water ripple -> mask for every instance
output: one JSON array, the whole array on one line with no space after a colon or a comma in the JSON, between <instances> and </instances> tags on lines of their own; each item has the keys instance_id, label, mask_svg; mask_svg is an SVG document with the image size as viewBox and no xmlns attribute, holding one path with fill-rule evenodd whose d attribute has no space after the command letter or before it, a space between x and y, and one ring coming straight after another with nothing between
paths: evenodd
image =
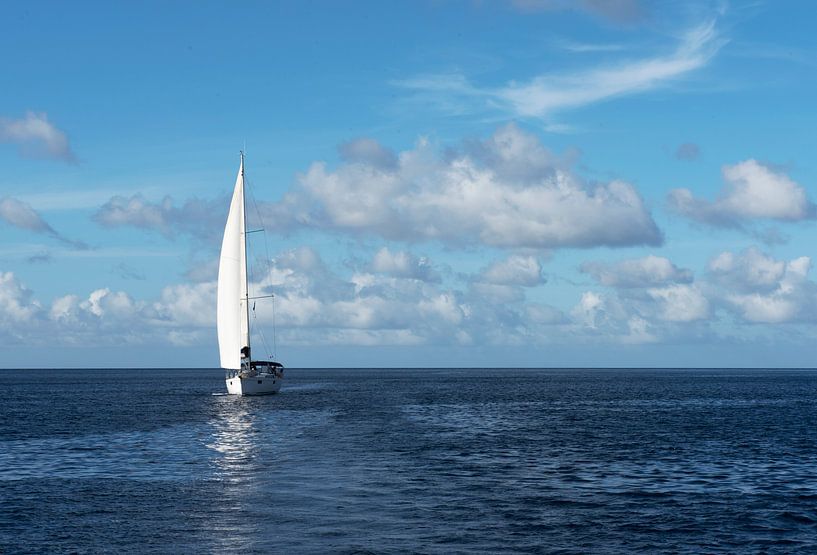
<instances>
[{"instance_id":1,"label":"water ripple","mask_svg":"<svg viewBox=\"0 0 817 555\"><path fill-rule=\"evenodd\" d=\"M53 390L46 396L17 375L0 374L8 399L0 408L0 552L135 552L484 553L488 552L607 553L784 553L817 551L817 372L496 371L488 370L288 371L288 384L280 395L258 399L211 395L223 385L220 374L197 371L85 372L49 371ZM163 393L154 391L157 378L170 387Z\"/></svg>"}]
</instances>

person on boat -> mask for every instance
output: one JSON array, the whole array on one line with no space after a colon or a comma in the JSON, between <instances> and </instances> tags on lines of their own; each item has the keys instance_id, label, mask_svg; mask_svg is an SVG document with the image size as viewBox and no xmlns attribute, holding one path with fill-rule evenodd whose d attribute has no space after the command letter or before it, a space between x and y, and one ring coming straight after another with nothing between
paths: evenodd
<instances>
[{"instance_id":1,"label":"person on boat","mask_svg":"<svg viewBox=\"0 0 817 555\"><path fill-rule=\"evenodd\" d=\"M251 362L250 353L251 355L249 346L244 346L241 350L241 359L242 373L246 376L251 377L255 375L255 369Z\"/></svg>"}]
</instances>

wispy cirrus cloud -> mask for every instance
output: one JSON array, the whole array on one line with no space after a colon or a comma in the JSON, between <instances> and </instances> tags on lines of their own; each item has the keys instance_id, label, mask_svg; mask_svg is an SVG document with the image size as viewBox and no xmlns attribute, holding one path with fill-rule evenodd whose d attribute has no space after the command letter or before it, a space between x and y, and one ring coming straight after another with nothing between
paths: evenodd
<instances>
[{"instance_id":1,"label":"wispy cirrus cloud","mask_svg":"<svg viewBox=\"0 0 817 555\"><path fill-rule=\"evenodd\" d=\"M71 247L79 249L87 249L88 247L85 243L67 238L58 232L49 224L28 204L15 198L9 196L0 198L0 220L5 221L6 223L15 227L37 233L48 235Z\"/></svg>"},{"instance_id":2,"label":"wispy cirrus cloud","mask_svg":"<svg viewBox=\"0 0 817 555\"><path fill-rule=\"evenodd\" d=\"M614 43L595 43L581 42L569 40L559 40L555 42L554 46L560 49L577 54L621 51L625 49L625 45Z\"/></svg>"},{"instance_id":3,"label":"wispy cirrus cloud","mask_svg":"<svg viewBox=\"0 0 817 555\"><path fill-rule=\"evenodd\" d=\"M42 158L50 158L72 163L76 163L76 157L72 150L66 133L50 122L46 113L40 113L29 111L23 117L18 119L0 118L0 141L17 145L22 155L29 157Z\"/></svg>"},{"instance_id":4,"label":"wispy cirrus cloud","mask_svg":"<svg viewBox=\"0 0 817 555\"><path fill-rule=\"evenodd\" d=\"M589 105L618 97L642 93L661 87L707 65L726 41L717 30L715 20L710 20L691 29L684 33L675 49L669 54L625 61L616 64L589 68L573 72L541 74L527 81L513 81L501 86L483 86L474 83L466 76L459 72L418 76L395 83L435 103L442 110L457 113L501 111L507 117L547 119L556 113Z\"/></svg>"}]
</instances>

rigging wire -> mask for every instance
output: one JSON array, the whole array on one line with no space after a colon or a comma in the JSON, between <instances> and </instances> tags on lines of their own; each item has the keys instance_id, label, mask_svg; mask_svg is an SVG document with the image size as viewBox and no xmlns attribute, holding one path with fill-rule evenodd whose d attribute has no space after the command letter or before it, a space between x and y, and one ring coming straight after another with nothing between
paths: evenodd
<instances>
[{"instance_id":1,"label":"rigging wire","mask_svg":"<svg viewBox=\"0 0 817 555\"><path fill-rule=\"evenodd\" d=\"M272 270L267 236L260 210L256 201L252 185L246 181L250 194L250 199L255 210L257 218L261 225L261 231L263 231L265 254L265 259L267 267L266 277L270 282L267 287L270 293L272 301L273 339L272 337L273 348L271 352L261 326L256 326L258 333L261 337L262 343L269 359L274 359L277 351L275 311L275 297L272 291L272 285L271 280ZM255 303L253 306L253 319L257 321L257 315L255 311ZM264 292L265 288L262 283L261 291ZM255 279L253 273L252 278Z\"/></svg>"}]
</instances>

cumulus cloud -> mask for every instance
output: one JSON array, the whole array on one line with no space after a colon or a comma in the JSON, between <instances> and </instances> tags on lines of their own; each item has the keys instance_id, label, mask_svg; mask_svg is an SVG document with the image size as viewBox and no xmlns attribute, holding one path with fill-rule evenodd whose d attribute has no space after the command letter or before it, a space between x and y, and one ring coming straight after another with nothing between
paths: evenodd
<instances>
[{"instance_id":1,"label":"cumulus cloud","mask_svg":"<svg viewBox=\"0 0 817 555\"><path fill-rule=\"evenodd\" d=\"M106 287L95 289L87 295L68 294L55 298L48 307L32 298L32 293L21 284L11 272L0 273L0 338L29 345L40 345L47 340L48 346L65 345L178 344L174 337L198 337L199 341L212 337L215 318L215 283L172 286L164 289L159 299L152 301L136 300L125 291L114 291Z\"/></svg>"},{"instance_id":2,"label":"cumulus cloud","mask_svg":"<svg viewBox=\"0 0 817 555\"><path fill-rule=\"evenodd\" d=\"M707 318L709 314L709 301L695 285L675 284L666 287L658 288L651 288L647 290L647 295L657 303L658 316L663 320L674 322L690 322Z\"/></svg>"},{"instance_id":3,"label":"cumulus cloud","mask_svg":"<svg viewBox=\"0 0 817 555\"><path fill-rule=\"evenodd\" d=\"M151 202L139 193L129 197L115 196L97 210L93 217L96 222L105 227L112 228L129 226L157 232L170 239L183 232L203 240L216 241L221 236L229 202L225 197L209 201L196 198L189 199L180 207L175 205L171 197L167 196L159 202Z\"/></svg>"},{"instance_id":4,"label":"cumulus cloud","mask_svg":"<svg viewBox=\"0 0 817 555\"><path fill-rule=\"evenodd\" d=\"M499 110L514 117L545 119L560 111L577 108L618 97L654 90L705 66L725 42L719 36L714 20L699 25L687 31L673 51L666 55L627 61L604 67L597 67L569 73L542 74L527 81L513 81L500 87L478 86L459 73L421 76L402 81L396 84L414 91L428 101L436 102L439 106L461 112L469 110L482 111ZM603 5L611 6L617 3L592 2L600 10Z\"/></svg>"},{"instance_id":5,"label":"cumulus cloud","mask_svg":"<svg viewBox=\"0 0 817 555\"><path fill-rule=\"evenodd\" d=\"M566 316L557 309L540 303L526 303L523 295L511 299L496 297L416 278L409 272L413 265L401 265L400 256L380 256L390 272L376 272L367 263L345 276L331 270L314 249L302 247L276 255L267 273L250 282L252 294L275 293L274 301L259 301L253 313L253 325L269 331L274 318L279 334L280 343L288 346L309 345L447 345L536 342L549 337L541 333L541 328L558 329L569 325ZM39 344L47 340L49 344L78 345L91 341L102 344L156 344L189 345L212 341L214 337L216 281L170 285L164 288L158 298L141 300L107 287L98 287L86 294L69 293L57 298L48 306L40 305L13 274L0 274L0 339ZM523 289L491 284L482 285L502 289Z\"/></svg>"},{"instance_id":6,"label":"cumulus cloud","mask_svg":"<svg viewBox=\"0 0 817 555\"><path fill-rule=\"evenodd\" d=\"M786 265L784 261L776 260L754 247L751 247L737 254L730 252L722 252L709 261L708 268L711 278L729 289L736 290L743 292L770 291L776 288L784 274Z\"/></svg>"},{"instance_id":7,"label":"cumulus cloud","mask_svg":"<svg viewBox=\"0 0 817 555\"><path fill-rule=\"evenodd\" d=\"M525 320L533 324L555 325L556 324L567 324L569 321L566 315L560 310L552 306L540 303L526 302L524 308L525 316Z\"/></svg>"},{"instance_id":8,"label":"cumulus cloud","mask_svg":"<svg viewBox=\"0 0 817 555\"><path fill-rule=\"evenodd\" d=\"M604 314L605 300L598 294L591 291L583 292L579 302L572 308L571 315L575 321L587 328L596 329L600 324L600 319Z\"/></svg>"},{"instance_id":9,"label":"cumulus cloud","mask_svg":"<svg viewBox=\"0 0 817 555\"><path fill-rule=\"evenodd\" d=\"M0 200L0 220L4 221L8 224L21 229L50 236L71 247L81 249L88 249L87 245L83 242L69 239L59 233L42 218L29 204L12 197L2 197Z\"/></svg>"},{"instance_id":10,"label":"cumulus cloud","mask_svg":"<svg viewBox=\"0 0 817 555\"><path fill-rule=\"evenodd\" d=\"M817 312L817 285L808 279L810 259L804 257L782 262L755 250L721 254L711 260L705 279L697 282L672 263L639 260L642 264L611 266L616 288L605 292L585 291L567 311L527 298L537 296L536 284L542 284L538 260L516 254L485 267L480 273L441 282L416 278L412 256L400 257L401 251L379 250L373 259L338 272L329 267L314 249L303 247L278 254L266 273L251 281L252 294L275 293L274 301L259 301L252 325L268 331L275 320L280 344L289 346L462 345L544 346L550 343L608 343L639 344L673 340L707 340L718 336L717 328L708 325L726 312L752 324L813 321ZM214 341L216 281L167 285L156 299L138 300L126 292L100 286L86 294L66 294L43 306L12 273L0 273L0 338L10 343L45 341L79 345L92 341L106 343L200 345ZM659 269L644 276L643 267Z\"/></svg>"},{"instance_id":11,"label":"cumulus cloud","mask_svg":"<svg viewBox=\"0 0 817 555\"><path fill-rule=\"evenodd\" d=\"M627 288L619 290L614 296L600 295L593 293L588 293L600 303L605 299L615 298L620 320L631 313L651 321L656 319L673 322L688 322L707 318L710 310L708 300L703 291L695 284L673 283L658 287Z\"/></svg>"},{"instance_id":12,"label":"cumulus cloud","mask_svg":"<svg viewBox=\"0 0 817 555\"><path fill-rule=\"evenodd\" d=\"M679 268L666 258L649 255L642 258L621 261L616 263L586 262L581 265L580 270L589 274L602 285L614 287L631 288L653 287L679 283L692 283L694 274L689 270Z\"/></svg>"},{"instance_id":13,"label":"cumulus cloud","mask_svg":"<svg viewBox=\"0 0 817 555\"><path fill-rule=\"evenodd\" d=\"M558 171L568 172L578 158L578 151L569 151L565 156L559 156L544 146L536 135L522 131L520 127L513 123L499 127L488 139L467 141L464 150L470 158L481 162L485 166L491 168L498 178L504 182L526 184L535 183L544 179L552 179L557 177Z\"/></svg>"},{"instance_id":14,"label":"cumulus cloud","mask_svg":"<svg viewBox=\"0 0 817 555\"><path fill-rule=\"evenodd\" d=\"M586 291L571 311L572 322L577 326L576 334L602 341L629 344L650 343L674 338L694 336L706 328L712 316L711 304L704 291L695 284L673 284L662 287L653 287L638 289L620 289L610 294Z\"/></svg>"},{"instance_id":15,"label":"cumulus cloud","mask_svg":"<svg viewBox=\"0 0 817 555\"><path fill-rule=\"evenodd\" d=\"M813 321L817 315L817 284L807 278L812 265L810 258L804 256L788 261L777 260L752 247L740 253L723 252L709 262L710 279L716 288L714 293L722 303L747 321L761 323L777 323L793 321Z\"/></svg>"},{"instance_id":16,"label":"cumulus cloud","mask_svg":"<svg viewBox=\"0 0 817 555\"><path fill-rule=\"evenodd\" d=\"M604 184L587 184L561 164L542 163L544 149L536 137L511 124L501 128L489 139L477 145L469 144L464 152L450 151L440 158L422 139L415 149L400 153L398 166L392 170L357 162L331 170L322 162L314 163L281 202L261 206L266 221L285 229L305 227L359 234L370 234L403 241L435 240L454 246L479 244L506 248L531 248L660 245L663 237L639 194L632 185L619 180Z\"/></svg>"},{"instance_id":17,"label":"cumulus cloud","mask_svg":"<svg viewBox=\"0 0 817 555\"><path fill-rule=\"evenodd\" d=\"M669 193L669 204L672 209L684 216L699 222L718 227L740 227L744 224L753 220L799 221L814 218L817 213L814 203L809 200L805 189L782 172L769 167L753 159L750 159L731 166L725 165L721 171L726 184L714 202L696 198L689 189L675 189Z\"/></svg>"},{"instance_id":18,"label":"cumulus cloud","mask_svg":"<svg viewBox=\"0 0 817 555\"><path fill-rule=\"evenodd\" d=\"M602 293L587 291L572 311L574 321L585 328L593 331L600 337L626 344L637 344L657 342L672 337L687 337L701 333L713 316L712 306L706 288L695 282L692 271L677 267L667 258L650 255L645 257L612 263L588 262L581 265L581 271L589 274L602 285L615 288L612 292Z\"/></svg>"},{"instance_id":19,"label":"cumulus cloud","mask_svg":"<svg viewBox=\"0 0 817 555\"><path fill-rule=\"evenodd\" d=\"M266 285L265 291L274 291L276 319L289 344L339 344L345 342L361 345L380 344L411 344L445 342L455 336L466 312L461 295L442 288L437 284L416 277L417 266L411 263L417 259L386 250L379 251L369 268L355 272L350 278L343 278L331 271L313 249L302 247L279 255L274 259L269 275L260 281ZM260 321L271 322L270 308L258 306Z\"/></svg>"},{"instance_id":20,"label":"cumulus cloud","mask_svg":"<svg viewBox=\"0 0 817 555\"><path fill-rule=\"evenodd\" d=\"M24 117L18 119L0 118L0 142L12 143L18 146L21 153L26 156L51 158L75 163L76 158L71 148L66 134L51 123L45 113L27 112Z\"/></svg>"},{"instance_id":21,"label":"cumulus cloud","mask_svg":"<svg viewBox=\"0 0 817 555\"><path fill-rule=\"evenodd\" d=\"M531 287L544 283L541 266L538 260L534 256L512 255L505 259L494 263L482 270L479 275L479 280L483 282L498 285L509 285Z\"/></svg>"},{"instance_id":22,"label":"cumulus cloud","mask_svg":"<svg viewBox=\"0 0 817 555\"><path fill-rule=\"evenodd\" d=\"M668 261L652 261L660 271L642 274L642 263L629 266L608 265L591 268L599 281L617 288L607 294L587 290L571 312L571 321L590 337L626 343L641 343L667 340L673 337L697 338L709 342L720 335L710 324L719 322L727 314L749 324L779 324L817 321L817 283L810 279L811 259L805 256L781 261L753 247L740 252L723 252L709 260L705 277L694 282L689 271L679 269Z\"/></svg>"},{"instance_id":23,"label":"cumulus cloud","mask_svg":"<svg viewBox=\"0 0 817 555\"><path fill-rule=\"evenodd\" d=\"M371 267L372 271L376 273L382 273L398 277L417 279L432 282L439 281L440 277L434 270L428 258L426 257L418 257L406 251L399 251L393 252L383 246L374 256L372 260Z\"/></svg>"},{"instance_id":24,"label":"cumulus cloud","mask_svg":"<svg viewBox=\"0 0 817 555\"><path fill-rule=\"evenodd\" d=\"M12 272L0 272L0 311L3 315L1 323L6 329L13 329L17 325L26 323L41 312L42 308L36 301L32 301L32 292L18 281Z\"/></svg>"}]
</instances>

